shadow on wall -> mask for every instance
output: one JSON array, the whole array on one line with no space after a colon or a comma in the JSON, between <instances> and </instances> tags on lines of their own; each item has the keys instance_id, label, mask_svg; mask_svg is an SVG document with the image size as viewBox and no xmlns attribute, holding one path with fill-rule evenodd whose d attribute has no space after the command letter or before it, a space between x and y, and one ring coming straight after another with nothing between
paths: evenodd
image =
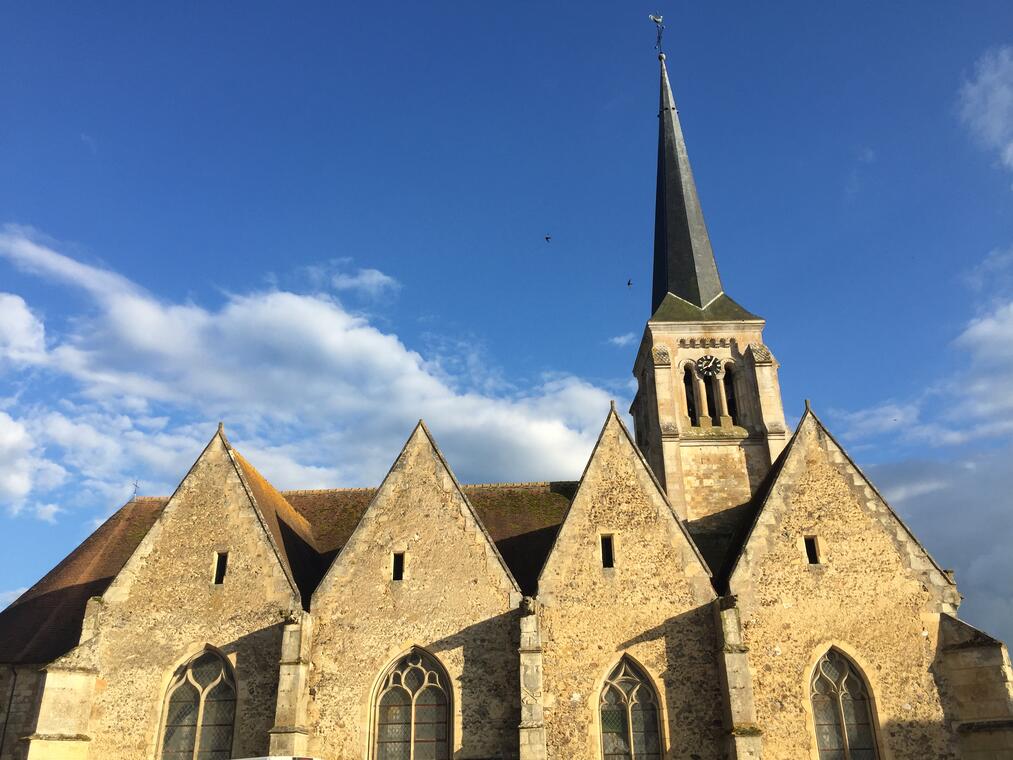
<instances>
[{"instance_id":1,"label":"shadow on wall","mask_svg":"<svg viewBox=\"0 0 1013 760\"><path fill-rule=\"evenodd\" d=\"M463 668L458 689L454 696L460 703L462 747L459 756L471 758L517 757L519 752L517 727L520 722L519 687L520 682L518 649L519 643L519 610L512 610L464 628L454 634L431 643L427 648L441 660L443 652L459 648L463 650Z\"/></svg>"},{"instance_id":2,"label":"shadow on wall","mask_svg":"<svg viewBox=\"0 0 1013 760\"><path fill-rule=\"evenodd\" d=\"M723 707L717 658L714 653L717 640L714 624L714 613L711 605L706 604L677 615L631 639L621 643L616 652L617 658L639 644L664 639L666 667L661 676L664 685L668 732L668 747L673 748L692 746L719 746L724 737Z\"/></svg>"},{"instance_id":3,"label":"shadow on wall","mask_svg":"<svg viewBox=\"0 0 1013 760\"><path fill-rule=\"evenodd\" d=\"M273 727L277 700L279 668L284 622L275 625L255 631L228 643L222 643L214 639L213 634L209 632L208 643L214 645L230 659L235 659L235 673L237 688L237 705L233 749L233 756L240 757L268 756L270 739L269 731ZM139 710L148 710L147 706L138 705ZM160 702L164 700L164 695L156 695Z\"/></svg>"}]
</instances>

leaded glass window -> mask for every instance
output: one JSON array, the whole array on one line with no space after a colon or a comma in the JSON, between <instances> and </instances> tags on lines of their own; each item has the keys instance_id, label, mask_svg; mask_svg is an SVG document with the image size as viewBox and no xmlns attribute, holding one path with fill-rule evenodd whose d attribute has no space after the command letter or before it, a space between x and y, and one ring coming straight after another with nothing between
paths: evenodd
<instances>
[{"instance_id":1,"label":"leaded glass window","mask_svg":"<svg viewBox=\"0 0 1013 760\"><path fill-rule=\"evenodd\" d=\"M600 712L603 760L660 760L661 754L659 709L656 695L646 676L628 659L624 658L606 680L600 700Z\"/></svg>"},{"instance_id":2,"label":"leaded glass window","mask_svg":"<svg viewBox=\"0 0 1013 760\"><path fill-rule=\"evenodd\" d=\"M418 649L415 649L392 666L382 679L377 699L375 734L376 760L450 760L450 688L447 673L435 659Z\"/></svg>"},{"instance_id":3,"label":"leaded glass window","mask_svg":"<svg viewBox=\"0 0 1013 760\"><path fill-rule=\"evenodd\" d=\"M811 680L811 698L820 760L878 760L870 697L867 687L862 677L851 663L836 650L832 649L819 660Z\"/></svg>"},{"instance_id":4,"label":"leaded glass window","mask_svg":"<svg viewBox=\"0 0 1013 760\"><path fill-rule=\"evenodd\" d=\"M178 669L171 682L168 690L162 739L162 760L228 760L231 756L236 704L236 687L230 664L217 653L206 650Z\"/></svg>"}]
</instances>

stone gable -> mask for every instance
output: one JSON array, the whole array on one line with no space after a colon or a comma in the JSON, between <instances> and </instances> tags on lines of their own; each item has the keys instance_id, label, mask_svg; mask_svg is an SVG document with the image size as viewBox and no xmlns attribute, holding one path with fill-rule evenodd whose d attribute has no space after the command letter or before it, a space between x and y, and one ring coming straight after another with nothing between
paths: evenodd
<instances>
[{"instance_id":1,"label":"stone gable","mask_svg":"<svg viewBox=\"0 0 1013 760\"><path fill-rule=\"evenodd\" d=\"M707 570L614 410L609 416L539 581L538 611L543 655L543 696L548 758L588 759L600 757L598 703L604 679L624 654L633 658L651 678L663 704L662 719L671 743L669 757L720 758L721 704L711 603L714 597ZM600 535L614 536L615 568L602 568Z\"/></svg>"},{"instance_id":2,"label":"stone gable","mask_svg":"<svg viewBox=\"0 0 1013 760\"><path fill-rule=\"evenodd\" d=\"M764 738L764 757L770 760L816 757L809 697L809 679L818 658L832 646L845 653L866 676L875 700L881 749L895 760L955 757L933 668L936 660L939 612L957 600L954 590L812 414L807 413L790 445L729 584L740 603L744 644L748 648L757 721ZM816 538L819 562L811 565L803 542L807 536Z\"/></svg>"},{"instance_id":3,"label":"stone gable","mask_svg":"<svg viewBox=\"0 0 1013 760\"><path fill-rule=\"evenodd\" d=\"M238 695L235 756L248 756L266 753L275 708L282 619L289 610L299 609L300 601L244 484L223 435L217 434L185 477L163 513L92 612L94 620L85 620L95 636L79 649L91 662L75 662L75 651L63 659L73 665L93 667L96 674L92 710L87 733L93 737L89 756L106 760L132 760L156 755L165 689L175 668L207 643L217 648L232 661L237 676ZM216 552L228 552L227 571L222 585L212 583Z\"/></svg>"},{"instance_id":4,"label":"stone gable","mask_svg":"<svg viewBox=\"0 0 1013 760\"><path fill-rule=\"evenodd\" d=\"M313 731L309 741L310 754L322 757L364 757L372 734L374 689L383 670L415 645L431 653L447 671L452 682L453 746L464 757L516 757L519 710L516 699L504 700L503 694L516 694L518 681L517 628L519 593L512 577L423 425L416 428L351 537L313 596L314 633L309 714ZM392 554L404 553L404 580L392 580Z\"/></svg>"}]
</instances>

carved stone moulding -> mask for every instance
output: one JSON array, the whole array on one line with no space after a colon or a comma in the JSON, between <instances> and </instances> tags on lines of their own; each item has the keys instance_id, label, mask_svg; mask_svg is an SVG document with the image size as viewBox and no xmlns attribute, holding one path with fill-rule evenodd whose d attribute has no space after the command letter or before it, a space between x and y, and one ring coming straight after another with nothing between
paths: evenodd
<instances>
[{"instance_id":1,"label":"carved stone moulding","mask_svg":"<svg viewBox=\"0 0 1013 760\"><path fill-rule=\"evenodd\" d=\"M760 365L766 365L773 364L774 359L768 347L760 343L750 343L748 347L752 355L755 364Z\"/></svg>"},{"instance_id":2,"label":"carved stone moulding","mask_svg":"<svg viewBox=\"0 0 1013 760\"><path fill-rule=\"evenodd\" d=\"M679 346L682 348L702 348L731 347L734 343L734 339L725 337L717 338L683 338L679 339Z\"/></svg>"},{"instance_id":3,"label":"carved stone moulding","mask_svg":"<svg viewBox=\"0 0 1013 760\"><path fill-rule=\"evenodd\" d=\"M664 345L657 345L652 350L652 354L653 360L656 365L667 365L671 363L671 356L668 347Z\"/></svg>"}]
</instances>

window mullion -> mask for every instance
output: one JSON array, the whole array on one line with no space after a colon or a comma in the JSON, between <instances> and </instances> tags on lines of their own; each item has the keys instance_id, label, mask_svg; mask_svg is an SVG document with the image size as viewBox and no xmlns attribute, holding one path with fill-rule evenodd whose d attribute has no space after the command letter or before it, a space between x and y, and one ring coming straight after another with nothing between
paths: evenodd
<instances>
[{"instance_id":1,"label":"window mullion","mask_svg":"<svg viewBox=\"0 0 1013 760\"><path fill-rule=\"evenodd\" d=\"M409 760L415 760L415 744L414 739L415 733L416 711L416 701L418 693L411 695L411 709L410 720L409 743Z\"/></svg>"},{"instance_id":2,"label":"window mullion","mask_svg":"<svg viewBox=\"0 0 1013 760\"><path fill-rule=\"evenodd\" d=\"M836 700L841 728L844 748L844 752L845 760L851 760L851 755L847 724L843 707L843 696L838 689Z\"/></svg>"},{"instance_id":3,"label":"window mullion","mask_svg":"<svg viewBox=\"0 0 1013 760\"><path fill-rule=\"evenodd\" d=\"M205 697L207 692L200 692L199 699L198 711L195 729L194 747L193 754L193 760L198 760L198 755L200 747L201 731L203 723L203 716L205 704Z\"/></svg>"},{"instance_id":4,"label":"window mullion","mask_svg":"<svg viewBox=\"0 0 1013 760\"><path fill-rule=\"evenodd\" d=\"M636 756L633 738L632 704L627 700L626 704L627 720L627 730L629 746L629 755L632 760L636 760Z\"/></svg>"}]
</instances>

